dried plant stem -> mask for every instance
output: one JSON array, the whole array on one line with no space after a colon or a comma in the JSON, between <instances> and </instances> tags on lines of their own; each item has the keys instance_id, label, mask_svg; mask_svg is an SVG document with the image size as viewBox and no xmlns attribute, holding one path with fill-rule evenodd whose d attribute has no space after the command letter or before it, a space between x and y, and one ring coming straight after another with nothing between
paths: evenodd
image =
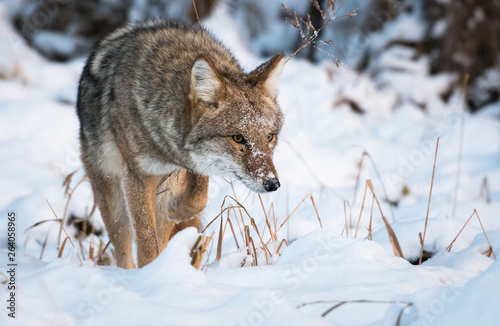
<instances>
[{"instance_id":1,"label":"dried plant stem","mask_svg":"<svg viewBox=\"0 0 500 326\"><path fill-rule=\"evenodd\" d=\"M47 242L48 242L48 238L53 226L56 224L52 224L49 229L47 233L44 241L42 247L41 253L39 259L42 260L43 256L46 246ZM34 226L30 227L31 228ZM44 222L43 220L42 222Z\"/></svg>"},{"instance_id":2,"label":"dried plant stem","mask_svg":"<svg viewBox=\"0 0 500 326\"><path fill-rule=\"evenodd\" d=\"M245 231L245 243L247 250L247 254L251 254L250 245L250 241L249 226L245 225L244 227Z\"/></svg>"},{"instance_id":3,"label":"dried plant stem","mask_svg":"<svg viewBox=\"0 0 500 326\"><path fill-rule=\"evenodd\" d=\"M352 210L350 205L348 201L346 199L344 202L344 213L345 221L346 237L350 236L349 235L349 228L352 227ZM350 215L349 219L350 223L348 227L348 224L346 210L346 203L349 207Z\"/></svg>"},{"instance_id":4,"label":"dried plant stem","mask_svg":"<svg viewBox=\"0 0 500 326\"><path fill-rule=\"evenodd\" d=\"M267 227L268 227L271 238L274 241L278 240L277 239L275 234L273 234L271 226L268 215L266 211L260 194L258 194L259 199L265 216L266 222Z\"/></svg>"},{"instance_id":5,"label":"dried plant stem","mask_svg":"<svg viewBox=\"0 0 500 326\"><path fill-rule=\"evenodd\" d=\"M199 29L202 31L203 30L201 24L197 10L195 2L195 0L192 0L192 2L194 10L196 17L199 27Z\"/></svg>"},{"instance_id":6,"label":"dried plant stem","mask_svg":"<svg viewBox=\"0 0 500 326\"><path fill-rule=\"evenodd\" d=\"M497 260L496 256L493 250L493 248L489 240L485 230L483 226L482 222L475 208L474 211L474 212L476 215L482 229L483 233L484 234L489 246L489 248L491 251L495 259L496 260Z\"/></svg>"},{"instance_id":7,"label":"dried plant stem","mask_svg":"<svg viewBox=\"0 0 500 326\"><path fill-rule=\"evenodd\" d=\"M462 86L463 98L463 103L461 115L461 120L460 135L459 146L458 165L456 179L452 212L452 218L456 217L455 216L457 198L459 186L462 159L463 149L464 128L465 120L466 96L466 90L468 82L469 77L469 73L466 73L463 82Z\"/></svg>"},{"instance_id":8,"label":"dried plant stem","mask_svg":"<svg viewBox=\"0 0 500 326\"><path fill-rule=\"evenodd\" d=\"M373 194L372 198L371 211L370 215L370 219L368 231L368 240L372 240L372 230L373 232L372 225L372 219L373 215L374 201L375 197Z\"/></svg>"},{"instance_id":9,"label":"dried plant stem","mask_svg":"<svg viewBox=\"0 0 500 326\"><path fill-rule=\"evenodd\" d=\"M232 223L229 217L228 217L227 221L228 221L231 231L233 235L234 241L235 239L235 243L236 245L238 250L240 248L235 233Z\"/></svg>"},{"instance_id":10,"label":"dried plant stem","mask_svg":"<svg viewBox=\"0 0 500 326\"><path fill-rule=\"evenodd\" d=\"M258 261L257 254L253 239L250 236L249 238L249 242L251 243L253 250L254 263L253 266L258 266Z\"/></svg>"},{"instance_id":11,"label":"dried plant stem","mask_svg":"<svg viewBox=\"0 0 500 326\"><path fill-rule=\"evenodd\" d=\"M236 207L232 206L230 206L225 208L220 212L222 213L220 213L208 223L202 231L201 233L204 233L213 222L218 218L223 215L223 213L227 210L233 209Z\"/></svg>"},{"instance_id":12,"label":"dried plant stem","mask_svg":"<svg viewBox=\"0 0 500 326\"><path fill-rule=\"evenodd\" d=\"M423 236L422 237L420 254L419 259L419 266L422 262L422 258L423 256L424 246L426 233L430 208L430 204L432 195L433 184L434 180L435 172L437 157L439 142L439 136L437 139L435 155L433 169L432 177L429 196L425 223Z\"/></svg>"},{"instance_id":13,"label":"dried plant stem","mask_svg":"<svg viewBox=\"0 0 500 326\"><path fill-rule=\"evenodd\" d=\"M315 209L315 211L317 215L317 217L321 226L321 220L318 213L317 209L315 205L314 200L311 194L307 194L302 200L295 208L287 217L278 228L276 231L277 232L287 223L290 218L297 210L302 204L306 199L311 198L312 203Z\"/></svg>"},{"instance_id":14,"label":"dried plant stem","mask_svg":"<svg viewBox=\"0 0 500 326\"><path fill-rule=\"evenodd\" d=\"M63 241L58 254L58 258L62 258L62 257L66 243L68 239L70 239L69 237L65 237L65 239Z\"/></svg>"},{"instance_id":15,"label":"dried plant stem","mask_svg":"<svg viewBox=\"0 0 500 326\"><path fill-rule=\"evenodd\" d=\"M200 235L197 239L191 250L191 265L195 267L196 269L200 269L202 259L204 254L207 250L208 246L211 242L213 234L212 232L212 236L208 236Z\"/></svg>"},{"instance_id":16,"label":"dried plant stem","mask_svg":"<svg viewBox=\"0 0 500 326\"><path fill-rule=\"evenodd\" d=\"M368 153L365 151L363 151L360 161L358 165L358 172L356 177L356 181L354 191L353 198L352 202L354 207L356 199L357 195L357 192L359 185L360 178L363 166L363 162L366 155L367 157Z\"/></svg>"},{"instance_id":17,"label":"dried plant stem","mask_svg":"<svg viewBox=\"0 0 500 326\"><path fill-rule=\"evenodd\" d=\"M261 241L261 245L262 245L264 250L268 252L271 257L272 257L272 255L262 238L259 232L256 224L254 219L252 218L250 218L251 224L254 229L256 232L258 236L260 241ZM267 260L267 255L266 258L266 263L268 263Z\"/></svg>"},{"instance_id":18,"label":"dried plant stem","mask_svg":"<svg viewBox=\"0 0 500 326\"><path fill-rule=\"evenodd\" d=\"M279 246L278 247L276 251L276 254L279 254L279 252L283 244L287 244L285 245L288 246L288 244L286 240L284 239L282 239Z\"/></svg>"},{"instance_id":19,"label":"dried plant stem","mask_svg":"<svg viewBox=\"0 0 500 326\"><path fill-rule=\"evenodd\" d=\"M69 239L70 242L74 248L76 248L71 238L65 229L63 225L61 220L58 217L51 205L49 201L47 200L46 200L49 206L57 220L61 223L61 228L64 232L66 234L66 238ZM81 259L79 254L77 252L77 256L79 260L81 265L83 265L83 263Z\"/></svg>"},{"instance_id":20,"label":"dried plant stem","mask_svg":"<svg viewBox=\"0 0 500 326\"><path fill-rule=\"evenodd\" d=\"M446 251L450 252L454 243L465 228L474 215L476 215L482 229L484 235L488 243L489 247L495 259L496 260L497 260L496 256L494 252L488 237L482 223L480 218L475 208L473 212L471 215L455 237L450 244L446 249Z\"/></svg>"},{"instance_id":21,"label":"dried plant stem","mask_svg":"<svg viewBox=\"0 0 500 326\"><path fill-rule=\"evenodd\" d=\"M222 248L223 234L224 236L223 228L223 224L222 211L221 214L220 223L220 227L218 241L216 256L215 260L217 261L220 260L221 256Z\"/></svg>"},{"instance_id":22,"label":"dried plant stem","mask_svg":"<svg viewBox=\"0 0 500 326\"><path fill-rule=\"evenodd\" d=\"M314 201L314 198L311 194L310 198L316 213L318 220L319 223L321 228L323 228L322 222L317 209L316 205Z\"/></svg>"},{"instance_id":23,"label":"dried plant stem","mask_svg":"<svg viewBox=\"0 0 500 326\"><path fill-rule=\"evenodd\" d=\"M383 193L384 193L385 201L389 203L389 207L391 214L392 220L395 221L395 217L393 209L393 206L394 204L390 202L387 191L384 184L379 170L373 159L369 153L367 153L367 156L371 162L381 186Z\"/></svg>"},{"instance_id":24,"label":"dried plant stem","mask_svg":"<svg viewBox=\"0 0 500 326\"><path fill-rule=\"evenodd\" d=\"M391 244L392 245L395 256L400 256L398 257L404 258L404 256L398 240L396 235L394 231L385 217L382 211L380 203L375 193L371 180L367 180L367 182L366 182L372 193L378 206L382 218L386 227Z\"/></svg>"},{"instance_id":25,"label":"dried plant stem","mask_svg":"<svg viewBox=\"0 0 500 326\"><path fill-rule=\"evenodd\" d=\"M396 326L399 326L401 321L402 315L405 309L413 305L413 303L405 301L389 301L383 300L379 301L375 300L369 300L363 299L361 300L344 300L346 301L330 300L326 301L324 300L316 301L302 304L297 307L299 308L310 305L329 303L336 303L334 306L325 311L322 315L322 317L326 317L328 314L337 308L342 306L346 304L359 303L364 303L387 304L394 304L403 305L403 306L399 314L396 322Z\"/></svg>"},{"instance_id":26,"label":"dried plant stem","mask_svg":"<svg viewBox=\"0 0 500 326\"><path fill-rule=\"evenodd\" d=\"M286 139L282 137L281 141L289 146L289 148L293 151L296 156L303 164L307 169L322 189L327 188L326 186L316 174L314 170L300 153L292 144L291 142Z\"/></svg>"},{"instance_id":27,"label":"dried plant stem","mask_svg":"<svg viewBox=\"0 0 500 326\"><path fill-rule=\"evenodd\" d=\"M98 257L98 261L101 261L104 254L111 243L111 240L109 240L102 250L102 251L100 250Z\"/></svg>"},{"instance_id":28,"label":"dried plant stem","mask_svg":"<svg viewBox=\"0 0 500 326\"><path fill-rule=\"evenodd\" d=\"M365 149L361 148L363 151L360 161L357 178L356 177L356 182L354 191L353 204L352 206L354 206L357 195L358 186L362 169L363 162L365 157L369 159L374 170L380 183L382 190L384 194L384 200L389 203L390 211L393 222L395 219L395 217L393 209L394 204L389 200L388 193L386 189L379 170L373 158L372 157Z\"/></svg>"},{"instance_id":29,"label":"dried plant stem","mask_svg":"<svg viewBox=\"0 0 500 326\"><path fill-rule=\"evenodd\" d=\"M357 236L357 230L358 230L365 202L367 189L369 188L376 202L380 212L385 225L395 256L398 256L404 258L404 256L400 246L396 235L394 231L390 225L382 211L380 203L376 195L374 190L373 185L369 178L366 182L365 190L361 209L356 228L355 235L355 239Z\"/></svg>"},{"instance_id":30,"label":"dried plant stem","mask_svg":"<svg viewBox=\"0 0 500 326\"><path fill-rule=\"evenodd\" d=\"M366 196L368 185L368 183L367 182L365 186L365 190L364 192L362 204L358 220L356 227L354 238L357 238L357 234L361 218L364 207L365 199L366 201Z\"/></svg>"},{"instance_id":31,"label":"dried plant stem","mask_svg":"<svg viewBox=\"0 0 500 326\"><path fill-rule=\"evenodd\" d=\"M92 261L96 261L94 259L94 248L91 243L90 245L89 243L89 257Z\"/></svg>"},{"instance_id":32,"label":"dried plant stem","mask_svg":"<svg viewBox=\"0 0 500 326\"><path fill-rule=\"evenodd\" d=\"M66 192L68 196L68 197L64 211L61 226L62 226L66 223L67 213L71 199L75 191L82 182L86 179L86 178L85 174L79 181L71 191L67 191L69 190L69 184L71 181L72 176L77 172L75 171L69 175L65 180L62 186L66 186ZM58 246L60 243L62 232L62 228L60 228L58 238Z\"/></svg>"}]
</instances>

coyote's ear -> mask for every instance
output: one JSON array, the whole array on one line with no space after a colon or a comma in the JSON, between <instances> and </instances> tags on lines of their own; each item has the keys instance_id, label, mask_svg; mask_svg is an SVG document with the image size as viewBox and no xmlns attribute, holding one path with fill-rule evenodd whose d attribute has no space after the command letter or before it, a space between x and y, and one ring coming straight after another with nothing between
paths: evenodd
<instances>
[{"instance_id":1,"label":"coyote's ear","mask_svg":"<svg viewBox=\"0 0 500 326\"><path fill-rule=\"evenodd\" d=\"M279 53L272 58L266 62L262 64L254 70L248 74L248 79L251 84L256 85L263 86L268 93L271 97L276 98L278 94L278 80L281 74L284 65L285 57L284 53Z\"/></svg>"},{"instance_id":2,"label":"coyote's ear","mask_svg":"<svg viewBox=\"0 0 500 326\"><path fill-rule=\"evenodd\" d=\"M202 55L196 59L193 65L191 73L191 91L195 98L198 98L204 101L210 102L214 100L218 93L224 89L224 84L219 74L211 61L206 56Z\"/></svg>"}]
</instances>

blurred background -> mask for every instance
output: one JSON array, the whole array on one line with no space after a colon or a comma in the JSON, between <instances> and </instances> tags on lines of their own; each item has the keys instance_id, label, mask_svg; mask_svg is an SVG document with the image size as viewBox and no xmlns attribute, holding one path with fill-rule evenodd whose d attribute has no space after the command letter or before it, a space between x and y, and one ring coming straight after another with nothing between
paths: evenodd
<instances>
[{"instance_id":1,"label":"blurred background","mask_svg":"<svg viewBox=\"0 0 500 326\"><path fill-rule=\"evenodd\" d=\"M391 84L391 75L407 75L453 73L455 78L441 90L440 94L446 102L465 74L470 75L467 91L467 104L470 111L476 111L499 99L500 4L499 0L457 0L453 1L431 0L367 0L336 1L337 11L336 20L325 27L320 33L318 40L326 41L333 40L331 45L318 43L317 48L309 45L297 55L312 62L331 60L329 55L333 55L344 63L366 73L377 82L377 88ZM28 43L47 59L62 62L87 55L99 38L126 22L163 18L197 21L190 0L90 0L86 1L68 0L2 0L6 5L4 17ZM255 55L266 57L278 52L292 53L302 44L299 32L285 21L286 14L278 1L256 0L196 0L200 19L208 19L218 7L224 7L237 26L227 26L239 30L238 36ZM283 3L304 20L309 12L313 26L321 27L321 15L309 0L288 0ZM426 109L425 98L412 98L422 109ZM13 68L2 66L0 74L7 77ZM319 7L326 9L327 0L318 0ZM357 13L355 17L339 18L352 11ZM362 109L361 103L351 103L358 109Z\"/></svg>"}]
</instances>

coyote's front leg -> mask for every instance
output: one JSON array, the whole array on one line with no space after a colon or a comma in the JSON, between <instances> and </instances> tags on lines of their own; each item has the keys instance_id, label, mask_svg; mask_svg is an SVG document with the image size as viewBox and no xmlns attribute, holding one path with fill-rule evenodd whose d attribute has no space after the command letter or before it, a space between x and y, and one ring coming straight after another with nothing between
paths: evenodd
<instances>
[{"instance_id":1,"label":"coyote's front leg","mask_svg":"<svg viewBox=\"0 0 500 326\"><path fill-rule=\"evenodd\" d=\"M182 180L181 185L183 185L184 189L170 199L168 209L168 213L169 219L179 223L190 219L201 212L206 206L208 198L208 193L209 177L198 174L194 172L184 170L180 179Z\"/></svg>"},{"instance_id":2,"label":"coyote's front leg","mask_svg":"<svg viewBox=\"0 0 500 326\"><path fill-rule=\"evenodd\" d=\"M193 172L183 169L171 175L167 179L161 178L159 182L156 205L157 231L161 250L165 248L170 238L177 232L187 227L191 226L200 227L199 213L205 208L208 198L208 190L209 178Z\"/></svg>"},{"instance_id":3,"label":"coyote's front leg","mask_svg":"<svg viewBox=\"0 0 500 326\"><path fill-rule=\"evenodd\" d=\"M125 167L123 177L125 195L130 214L133 221L136 235L137 243L138 266L143 267L156 259L159 254L159 250L158 241L155 218L156 184L156 177L143 175Z\"/></svg>"}]
</instances>

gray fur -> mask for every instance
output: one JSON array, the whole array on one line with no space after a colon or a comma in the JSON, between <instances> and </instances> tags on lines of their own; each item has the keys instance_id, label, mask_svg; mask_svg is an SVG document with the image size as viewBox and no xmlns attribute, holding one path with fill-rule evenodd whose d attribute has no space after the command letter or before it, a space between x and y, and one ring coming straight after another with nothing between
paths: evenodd
<instances>
[{"instance_id":1,"label":"gray fur","mask_svg":"<svg viewBox=\"0 0 500 326\"><path fill-rule=\"evenodd\" d=\"M161 22L126 25L104 38L89 58L81 76L78 94L77 111L81 124L80 132L82 159L113 244L127 256L117 263L123 267L132 268L128 239L122 244L113 238L120 238L119 225L129 228L115 204L126 202L135 227L138 240L141 232L149 235L165 227L153 227L160 220L152 210L139 205L149 205L153 199L133 198L149 192L150 178L155 178L157 186L176 183L168 179L174 174L180 181L166 202L178 201L174 206L185 207L177 211L165 208L166 221L188 221L196 217L206 204L207 175L231 174L242 180L250 189L263 192L263 181L278 177L271 159L276 140L268 142L268 135L278 134L282 124L282 114L276 102L277 79L283 63L283 54L278 55L249 74L245 74L230 52L204 30L177 24ZM157 245L163 247L170 236L158 236L159 240L144 245L145 252ZM231 139L235 135L244 135L247 144L237 144ZM194 201L195 211L180 203ZM151 254L138 265L148 263L156 254ZM152 219L145 225L138 229L144 219ZM156 208L165 206L156 199ZM146 212L142 216L135 216L136 212ZM181 170L187 171L178 178Z\"/></svg>"}]
</instances>

